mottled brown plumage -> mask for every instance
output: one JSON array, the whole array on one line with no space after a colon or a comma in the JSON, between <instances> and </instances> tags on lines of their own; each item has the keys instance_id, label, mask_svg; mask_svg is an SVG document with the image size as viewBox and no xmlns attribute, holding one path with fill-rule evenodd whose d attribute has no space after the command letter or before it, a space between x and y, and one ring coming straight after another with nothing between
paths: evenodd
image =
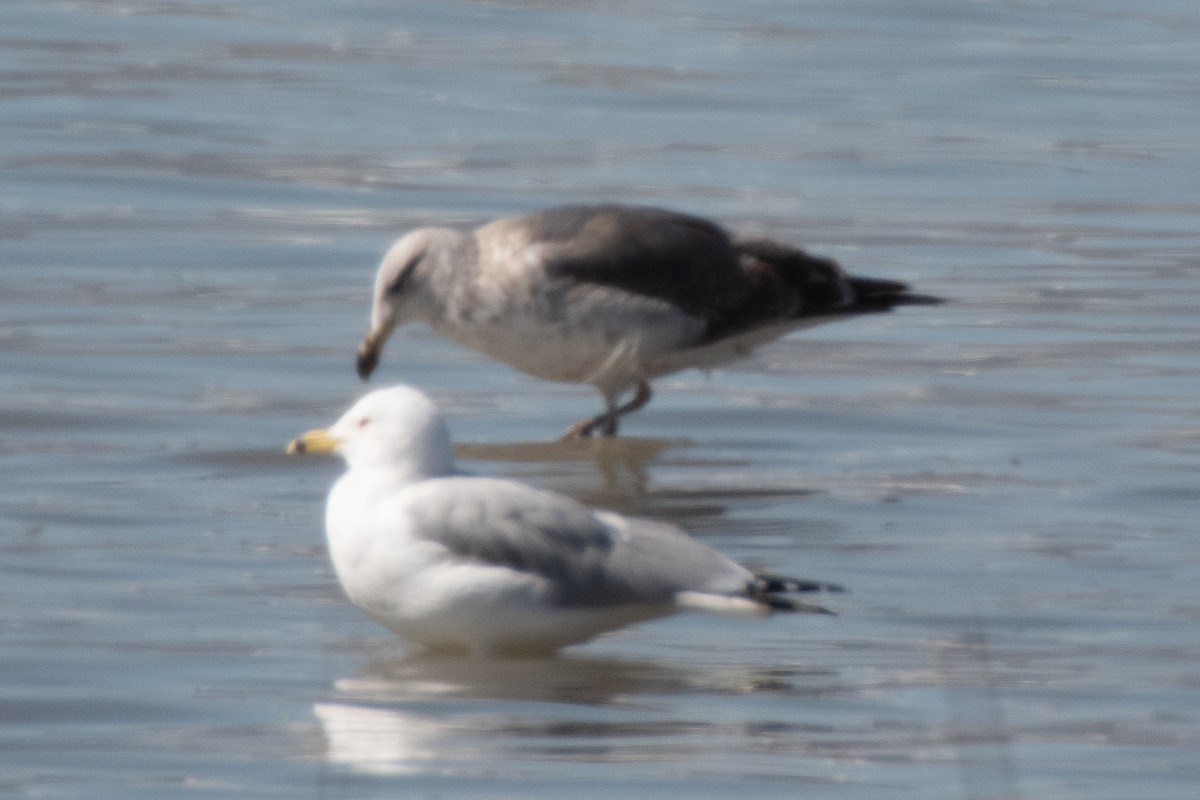
<instances>
[{"instance_id":1,"label":"mottled brown plumage","mask_svg":"<svg viewBox=\"0 0 1200 800\"><path fill-rule=\"evenodd\" d=\"M886 311L898 305L937 303L937 298L912 293L904 283L849 276L833 261L766 238L736 238L706 219L661 209L635 206L563 206L491 222L468 235L445 229L420 229L399 240L384 259L377 278L371 329L359 350L357 369L364 380L374 370L384 341L395 326L411 319L427 321L438 332L535 376L553 380L593 384L606 397L606 412L572 426L566 435L614 434L619 416L642 407L649 399L651 378L689 367L710 367L745 354L756 345L796 328L855 314ZM636 395L622 406L618 400L631 390Z\"/></svg>"}]
</instances>

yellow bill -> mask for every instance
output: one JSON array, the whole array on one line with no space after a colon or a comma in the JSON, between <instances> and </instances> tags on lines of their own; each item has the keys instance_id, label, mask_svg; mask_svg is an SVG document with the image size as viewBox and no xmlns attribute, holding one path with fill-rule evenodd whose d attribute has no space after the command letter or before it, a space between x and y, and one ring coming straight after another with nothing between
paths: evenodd
<instances>
[{"instance_id":1,"label":"yellow bill","mask_svg":"<svg viewBox=\"0 0 1200 800\"><path fill-rule=\"evenodd\" d=\"M325 429L315 429L306 432L290 442L285 450L288 455L300 454L322 454L334 452L338 441Z\"/></svg>"}]
</instances>

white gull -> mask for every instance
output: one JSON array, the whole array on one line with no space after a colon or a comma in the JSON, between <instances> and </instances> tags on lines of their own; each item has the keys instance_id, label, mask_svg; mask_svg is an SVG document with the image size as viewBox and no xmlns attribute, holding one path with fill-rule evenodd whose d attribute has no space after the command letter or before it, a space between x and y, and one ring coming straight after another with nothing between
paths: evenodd
<instances>
[{"instance_id":1,"label":"white gull","mask_svg":"<svg viewBox=\"0 0 1200 800\"><path fill-rule=\"evenodd\" d=\"M548 380L591 384L605 397L606 411L569 427L564 437L616 434L619 416L641 408L650 398L650 379L686 368L707 368L747 354L753 347L795 329L854 314L885 311L897 305L938 302L937 298L911 293L905 283L849 276L832 260L810 255L795 247L762 238L735 238L711 221L651 207L602 205L561 207L498 220L467 233L445 228L418 228L397 241L382 259L375 283L370 328L357 353L357 372L365 380L376 367L385 341L396 326L409 321L424 321L440 334L534 376Z\"/></svg>"},{"instance_id":2,"label":"white gull","mask_svg":"<svg viewBox=\"0 0 1200 800\"><path fill-rule=\"evenodd\" d=\"M434 650L463 651L483 655L550 652L626 625L686 610L700 610L742 616L763 616L773 611L830 612L785 596L798 591L837 590L838 586L753 573L671 525L592 510L567 497L508 480L464 475L454 468L449 433L434 403L415 389L400 385L366 394L329 428L309 431L290 443L288 453L337 452L349 465L329 493L325 518L329 553L338 579L350 600L402 638Z\"/></svg>"}]
</instances>

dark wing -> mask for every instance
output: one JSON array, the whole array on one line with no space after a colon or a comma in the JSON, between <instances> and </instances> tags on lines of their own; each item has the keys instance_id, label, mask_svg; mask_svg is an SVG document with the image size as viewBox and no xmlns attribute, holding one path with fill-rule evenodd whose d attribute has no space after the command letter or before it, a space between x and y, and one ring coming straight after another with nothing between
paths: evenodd
<instances>
[{"instance_id":1,"label":"dark wing","mask_svg":"<svg viewBox=\"0 0 1200 800\"><path fill-rule=\"evenodd\" d=\"M531 239L542 245L549 274L665 300L694 315L706 318L728 303L730 294L740 288L737 255L727 234L715 224L696 217L648 207L600 206L571 206L550 209L521 219L531 227Z\"/></svg>"},{"instance_id":2,"label":"dark wing","mask_svg":"<svg viewBox=\"0 0 1200 800\"><path fill-rule=\"evenodd\" d=\"M913 295L903 283L849 277L834 260L811 255L798 248L762 238L733 239L718 225L698 217L651 207L599 205L557 207L509 221L527 230L530 241L541 245L548 274L664 300L707 323L702 343L711 342L762 326L815 317L885 310L902 303L937 302L935 298Z\"/></svg>"},{"instance_id":3,"label":"dark wing","mask_svg":"<svg viewBox=\"0 0 1200 800\"><path fill-rule=\"evenodd\" d=\"M739 254L742 271L750 288L739 313L725 320L737 331L738 326L750 327L763 322L888 311L899 304L934 304L942 302L939 298L912 293L906 283L848 275L834 260L809 254L799 248L766 239L749 238L737 240L734 245ZM755 312L765 310L765 315L755 320Z\"/></svg>"}]
</instances>

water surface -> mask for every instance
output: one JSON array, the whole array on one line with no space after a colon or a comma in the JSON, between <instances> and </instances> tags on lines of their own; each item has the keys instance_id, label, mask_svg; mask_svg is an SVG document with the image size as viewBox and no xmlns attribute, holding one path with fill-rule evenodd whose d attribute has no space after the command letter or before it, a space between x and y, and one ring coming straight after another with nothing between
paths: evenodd
<instances>
[{"instance_id":1,"label":"water surface","mask_svg":"<svg viewBox=\"0 0 1200 800\"><path fill-rule=\"evenodd\" d=\"M1178 0L1125 7L1060 3L620 3L605 9L565 2L94 2L6 2L0 9L0 474L0 793L42 797L594 797L1191 798L1200 783L1198 469L1200 125L1200 14ZM600 506L675 521L740 561L848 585L833 619L777 618L760 623L686 616L619 632L545 662L482 664L416 658L344 600L328 566L320 529L324 495L338 464L285 458L281 447L298 431L331 421L362 389L351 368L377 258L406 227L434 222L464 226L553 203L597 200L662 204L809 246L865 274L901 278L954 302L799 332L724 370L670 376L616 442L560 447L553 435L599 403L588 388L540 383L413 328L393 339L375 382L413 382L445 406L466 466L559 490Z\"/></svg>"}]
</instances>

